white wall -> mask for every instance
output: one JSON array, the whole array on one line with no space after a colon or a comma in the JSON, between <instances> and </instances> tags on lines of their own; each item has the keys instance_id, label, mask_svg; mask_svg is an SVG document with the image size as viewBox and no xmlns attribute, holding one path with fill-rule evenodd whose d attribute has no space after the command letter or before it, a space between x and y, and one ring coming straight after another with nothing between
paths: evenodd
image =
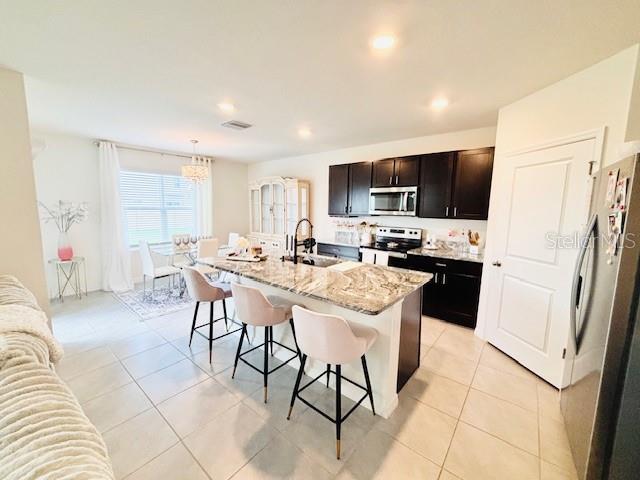
<instances>
[{"instance_id":1,"label":"white wall","mask_svg":"<svg viewBox=\"0 0 640 480\"><path fill-rule=\"evenodd\" d=\"M23 284L33 292L42 308L47 312L49 304L46 287L34 178L23 76L16 72L0 68L0 216L3 225L0 237L0 273L14 275L21 280Z\"/></svg>"},{"instance_id":2,"label":"white wall","mask_svg":"<svg viewBox=\"0 0 640 480\"><path fill-rule=\"evenodd\" d=\"M89 291L101 289L100 218L98 162L98 150L92 139L51 132L38 131L33 134L34 143L44 146L35 157L34 166L38 199L48 205L53 204L59 200L78 202L86 201L89 205L89 217L87 222L72 227L69 236L76 255L85 256L87 265L87 282ZM246 234L248 227L247 164L215 160L213 167L213 234L225 243L230 231ZM123 149L118 149L122 169L169 174L180 174L180 168L188 159L175 156ZM42 245L46 259L56 257L58 232L54 224L42 225ZM138 254L134 249L132 257L132 268L135 281L141 281L141 268ZM54 271L49 268L47 282L50 297L58 293Z\"/></svg>"},{"instance_id":3,"label":"white wall","mask_svg":"<svg viewBox=\"0 0 640 480\"><path fill-rule=\"evenodd\" d=\"M511 152L582 132L606 127L603 160L604 165L616 162L618 146L626 140L633 87L639 60L639 46L635 45L605 60L505 107L499 111L496 139L492 192L500 182L508 181L503 173L507 170L506 155ZM498 248L492 241L492 219L497 211L498 198L493 196L490 203L485 260L476 334L485 336L484 327L486 323L488 293L494 282L495 269L489 264L498 254Z\"/></svg>"},{"instance_id":4,"label":"white wall","mask_svg":"<svg viewBox=\"0 0 640 480\"><path fill-rule=\"evenodd\" d=\"M496 137L496 166L503 160L504 154L516 150L603 126L607 126L603 160L605 164L615 162L618 145L624 142L639 46L635 45L605 60L554 84L500 109Z\"/></svg>"},{"instance_id":5,"label":"white wall","mask_svg":"<svg viewBox=\"0 0 640 480\"><path fill-rule=\"evenodd\" d=\"M396 156L401 156L493 146L495 141L495 128L488 127L479 129L469 130L355 147L252 164L249 165L249 181L272 175L295 177L311 181L311 219L314 224L314 235L320 240L333 240L335 228L335 220L328 216L328 165L374 160ZM470 228L484 233L487 222L441 219L431 219L391 217L377 217L368 219L383 225L400 226L408 226L426 229L441 235L449 229L457 229Z\"/></svg>"},{"instance_id":6,"label":"white wall","mask_svg":"<svg viewBox=\"0 0 640 480\"><path fill-rule=\"evenodd\" d=\"M100 217L98 166L97 149L91 139L66 135L50 133L33 132L34 143L39 143L43 147L34 157L34 168L38 200L51 207L61 200L67 202L88 202L89 215L86 222L72 226L68 234L75 255L85 257L87 273L87 284L90 291L101 288ZM58 230L53 222L42 224L42 244L45 260L57 257ZM47 264L47 284L50 297L57 295L55 271Z\"/></svg>"}]
</instances>

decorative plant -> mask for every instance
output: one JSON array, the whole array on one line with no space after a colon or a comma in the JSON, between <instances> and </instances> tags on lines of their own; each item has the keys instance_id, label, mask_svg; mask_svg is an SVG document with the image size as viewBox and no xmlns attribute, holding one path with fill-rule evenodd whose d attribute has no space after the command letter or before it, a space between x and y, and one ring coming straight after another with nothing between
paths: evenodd
<instances>
[{"instance_id":1,"label":"decorative plant","mask_svg":"<svg viewBox=\"0 0 640 480\"><path fill-rule=\"evenodd\" d=\"M60 233L66 233L75 224L80 223L86 220L88 216L88 207L86 202L77 203L65 202L61 200L56 205L50 208L40 201L39 204L41 206L45 213L42 219L45 223L53 221L57 227Z\"/></svg>"}]
</instances>

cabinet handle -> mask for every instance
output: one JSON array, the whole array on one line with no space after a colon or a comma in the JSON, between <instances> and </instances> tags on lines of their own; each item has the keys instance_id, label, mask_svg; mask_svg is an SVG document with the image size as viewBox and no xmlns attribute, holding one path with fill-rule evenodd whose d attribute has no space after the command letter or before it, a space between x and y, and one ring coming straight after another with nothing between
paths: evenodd
<instances>
[{"instance_id":1,"label":"cabinet handle","mask_svg":"<svg viewBox=\"0 0 640 480\"><path fill-rule=\"evenodd\" d=\"M502 265L500 261L498 260L497 260L493 262L492 265L497 267L501 267Z\"/></svg>"},{"instance_id":2,"label":"cabinet handle","mask_svg":"<svg viewBox=\"0 0 640 480\"><path fill-rule=\"evenodd\" d=\"M442 276L442 285L445 285L446 283L446 274L443 273Z\"/></svg>"},{"instance_id":3,"label":"cabinet handle","mask_svg":"<svg viewBox=\"0 0 640 480\"><path fill-rule=\"evenodd\" d=\"M398 185L398 175L396 175L395 180L395 184Z\"/></svg>"},{"instance_id":4,"label":"cabinet handle","mask_svg":"<svg viewBox=\"0 0 640 480\"><path fill-rule=\"evenodd\" d=\"M345 206L345 213L348 213L348 206Z\"/></svg>"},{"instance_id":5,"label":"cabinet handle","mask_svg":"<svg viewBox=\"0 0 640 480\"><path fill-rule=\"evenodd\" d=\"M434 275L434 283L436 283L437 285L438 277L438 272L435 272Z\"/></svg>"},{"instance_id":6,"label":"cabinet handle","mask_svg":"<svg viewBox=\"0 0 640 480\"><path fill-rule=\"evenodd\" d=\"M441 263L437 263L436 261L435 265L441 267L447 267L447 264Z\"/></svg>"},{"instance_id":7,"label":"cabinet handle","mask_svg":"<svg viewBox=\"0 0 640 480\"><path fill-rule=\"evenodd\" d=\"M456 217L457 215L457 208L455 205L454 207L453 211L454 209L453 216Z\"/></svg>"},{"instance_id":8,"label":"cabinet handle","mask_svg":"<svg viewBox=\"0 0 640 480\"><path fill-rule=\"evenodd\" d=\"M390 176L389 179L389 185L392 185L392 182L393 176Z\"/></svg>"},{"instance_id":9,"label":"cabinet handle","mask_svg":"<svg viewBox=\"0 0 640 480\"><path fill-rule=\"evenodd\" d=\"M349 211L351 214L352 210L352 206L349 206Z\"/></svg>"},{"instance_id":10,"label":"cabinet handle","mask_svg":"<svg viewBox=\"0 0 640 480\"><path fill-rule=\"evenodd\" d=\"M446 206L445 209L445 217L448 217L449 215L449 206Z\"/></svg>"}]
</instances>

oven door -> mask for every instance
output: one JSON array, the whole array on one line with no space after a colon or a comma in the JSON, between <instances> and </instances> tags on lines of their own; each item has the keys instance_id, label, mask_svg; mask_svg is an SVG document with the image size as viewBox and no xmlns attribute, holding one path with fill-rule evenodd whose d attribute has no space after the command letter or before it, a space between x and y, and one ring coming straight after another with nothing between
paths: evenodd
<instances>
[{"instance_id":1,"label":"oven door","mask_svg":"<svg viewBox=\"0 0 640 480\"><path fill-rule=\"evenodd\" d=\"M383 187L381 188L371 188L370 192L369 215L376 215L415 216L417 211L417 191L418 187Z\"/></svg>"}]
</instances>

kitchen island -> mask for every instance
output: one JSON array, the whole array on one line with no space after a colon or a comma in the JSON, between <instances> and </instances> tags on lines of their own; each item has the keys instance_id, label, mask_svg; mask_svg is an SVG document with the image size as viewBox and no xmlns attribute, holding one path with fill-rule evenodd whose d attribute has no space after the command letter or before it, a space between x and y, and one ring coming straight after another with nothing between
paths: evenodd
<instances>
[{"instance_id":1,"label":"kitchen island","mask_svg":"<svg viewBox=\"0 0 640 480\"><path fill-rule=\"evenodd\" d=\"M367 359L377 413L387 418L398 404L397 392L418 365L420 353L421 287L433 278L431 274L396 268L330 259L330 266L319 266L273 260L258 262L231 261L223 258L200 258L200 262L236 276L235 281L260 288L266 295L276 295L315 311L341 316L347 320L375 328L379 335L375 344L367 355ZM364 380L359 361L351 365L343 365L343 375L360 383ZM288 326L274 327L274 335L278 341L293 348L293 340ZM305 370L308 375L315 376L325 371L326 365L313 361L308 361ZM360 399L361 392L349 384L343 384L342 394L354 400ZM274 354L284 360L291 353L283 350ZM369 408L365 401L362 406Z\"/></svg>"}]
</instances>

